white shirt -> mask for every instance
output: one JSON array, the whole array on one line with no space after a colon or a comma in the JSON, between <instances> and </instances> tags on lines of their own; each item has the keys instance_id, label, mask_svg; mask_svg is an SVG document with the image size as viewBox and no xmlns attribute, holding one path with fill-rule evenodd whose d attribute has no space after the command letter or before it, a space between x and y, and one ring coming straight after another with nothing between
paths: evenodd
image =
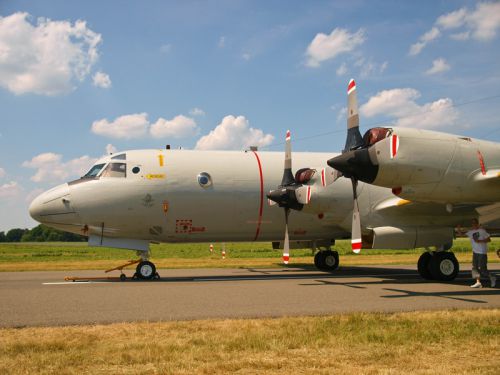
<instances>
[{"instance_id":1,"label":"white shirt","mask_svg":"<svg viewBox=\"0 0 500 375\"><path fill-rule=\"evenodd\" d=\"M487 243L479 243L474 240L478 240L476 239L482 240L486 239L490 237L488 233L482 228L477 228L479 229L472 229L465 233L469 238L471 240L472 248L473 252L476 253L483 254L487 254Z\"/></svg>"}]
</instances>

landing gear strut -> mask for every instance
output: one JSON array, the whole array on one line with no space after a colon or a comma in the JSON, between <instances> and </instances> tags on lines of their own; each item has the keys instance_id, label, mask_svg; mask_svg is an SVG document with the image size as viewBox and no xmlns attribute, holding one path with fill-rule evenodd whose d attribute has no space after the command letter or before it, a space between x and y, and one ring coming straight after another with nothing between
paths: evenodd
<instances>
[{"instance_id":1,"label":"landing gear strut","mask_svg":"<svg viewBox=\"0 0 500 375\"><path fill-rule=\"evenodd\" d=\"M338 268L339 262L338 251L326 250L324 251L319 251L314 257L314 263L317 268L324 271L332 271Z\"/></svg>"},{"instance_id":2,"label":"landing gear strut","mask_svg":"<svg viewBox=\"0 0 500 375\"><path fill-rule=\"evenodd\" d=\"M433 251L424 253L419 258L417 267L420 275L425 279L429 280L450 281L455 279L459 271L459 264L453 252L438 251L440 252Z\"/></svg>"}]
</instances>

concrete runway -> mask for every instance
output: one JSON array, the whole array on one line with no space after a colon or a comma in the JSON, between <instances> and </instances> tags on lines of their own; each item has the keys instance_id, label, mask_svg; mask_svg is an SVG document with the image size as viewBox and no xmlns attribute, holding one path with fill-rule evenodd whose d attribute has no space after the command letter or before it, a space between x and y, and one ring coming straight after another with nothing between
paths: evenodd
<instances>
[{"instance_id":1,"label":"concrete runway","mask_svg":"<svg viewBox=\"0 0 500 375\"><path fill-rule=\"evenodd\" d=\"M298 268L280 269L217 269L159 270L162 279L155 281L124 281L63 282L64 276L82 276L87 277L106 276L103 271L23 272L0 272L0 327L46 326L141 321L156 321L228 318L271 317L327 314L358 311L403 311L460 308L500 308L500 288L470 289L471 279L469 271L462 271L453 283L424 282L418 275L414 266L371 266L367 267L343 267L333 273ZM491 269L500 276L500 264L492 264ZM469 270L471 265L461 265L463 269Z\"/></svg>"}]
</instances>

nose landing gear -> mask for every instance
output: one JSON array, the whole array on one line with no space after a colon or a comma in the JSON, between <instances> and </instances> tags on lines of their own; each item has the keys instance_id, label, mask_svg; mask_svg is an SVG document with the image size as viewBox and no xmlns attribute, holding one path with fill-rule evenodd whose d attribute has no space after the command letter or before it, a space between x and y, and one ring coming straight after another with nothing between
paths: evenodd
<instances>
[{"instance_id":1,"label":"nose landing gear","mask_svg":"<svg viewBox=\"0 0 500 375\"><path fill-rule=\"evenodd\" d=\"M151 262L147 260L141 260L137 266L136 268L136 272L133 276L142 279L147 280L156 279L160 279L159 275L156 271L156 269L155 265Z\"/></svg>"},{"instance_id":2,"label":"nose landing gear","mask_svg":"<svg viewBox=\"0 0 500 375\"><path fill-rule=\"evenodd\" d=\"M131 279L152 280L156 280L160 278L159 274L156 270L156 266L148 260L148 254L141 254L141 259L136 260L132 260L122 265L105 271L107 273L112 271L119 270L121 274L120 275L120 281L127 281L127 276L123 272L123 268L136 264L136 271Z\"/></svg>"}]
</instances>

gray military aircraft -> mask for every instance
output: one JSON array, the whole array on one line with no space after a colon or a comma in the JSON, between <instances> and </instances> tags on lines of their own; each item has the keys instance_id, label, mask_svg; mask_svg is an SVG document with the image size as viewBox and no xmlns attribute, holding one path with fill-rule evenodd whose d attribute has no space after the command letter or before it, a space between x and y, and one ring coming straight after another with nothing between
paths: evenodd
<instances>
[{"instance_id":1,"label":"gray military aircraft","mask_svg":"<svg viewBox=\"0 0 500 375\"><path fill-rule=\"evenodd\" d=\"M308 247L319 249L314 258L315 265L321 270L334 271L339 265L338 253L331 249L336 239L352 237L353 250L358 253L360 249L408 249L433 246L437 251L427 251L419 258L418 269L423 278L452 281L460 269L456 257L449 251L454 241L454 225L478 216L477 204L459 204L462 195L458 194L454 200L420 200L403 194L392 185L382 187L371 185L391 178L390 168L396 159L382 159L386 154L397 153L398 159L410 161L411 153L403 159L411 143L406 141L407 134L429 134L416 130L379 130L385 136L371 147L359 133L355 82L351 81L348 88L348 122L349 132L344 153L332 159L331 153L293 153L293 163L298 169L293 174L290 131L286 134L284 165L282 152L261 152L254 149L243 151L202 151L159 149L126 151L103 157L81 178L58 186L38 196L30 205L30 214L35 220L55 228L88 236L89 245L135 250L142 258L136 269L136 277L149 280L158 276L155 265L150 261L150 243L167 242L192 242L269 241L283 249L283 260L287 264L290 247ZM443 194L446 188L469 192L470 187L442 184L443 176L437 178L436 166L443 166L449 174L440 150L430 152L430 146L424 146L430 161L430 172L414 167L415 173L405 174L402 167L392 174L392 180L415 175L427 176L437 187L431 191ZM372 151L379 157L368 166L351 162L351 155L357 162L359 153L365 161ZM398 134L395 150L384 144L392 142L394 134ZM489 170L477 183L488 185ZM453 136L441 135L438 139L452 143ZM465 180L455 176L455 181L477 181L475 175ZM463 142L473 147L477 142L462 138ZM483 154L489 158L491 149L486 147ZM372 165L378 165L378 172L373 176ZM351 179L341 178L335 168ZM364 173L370 169L370 180Z\"/></svg>"}]
</instances>

